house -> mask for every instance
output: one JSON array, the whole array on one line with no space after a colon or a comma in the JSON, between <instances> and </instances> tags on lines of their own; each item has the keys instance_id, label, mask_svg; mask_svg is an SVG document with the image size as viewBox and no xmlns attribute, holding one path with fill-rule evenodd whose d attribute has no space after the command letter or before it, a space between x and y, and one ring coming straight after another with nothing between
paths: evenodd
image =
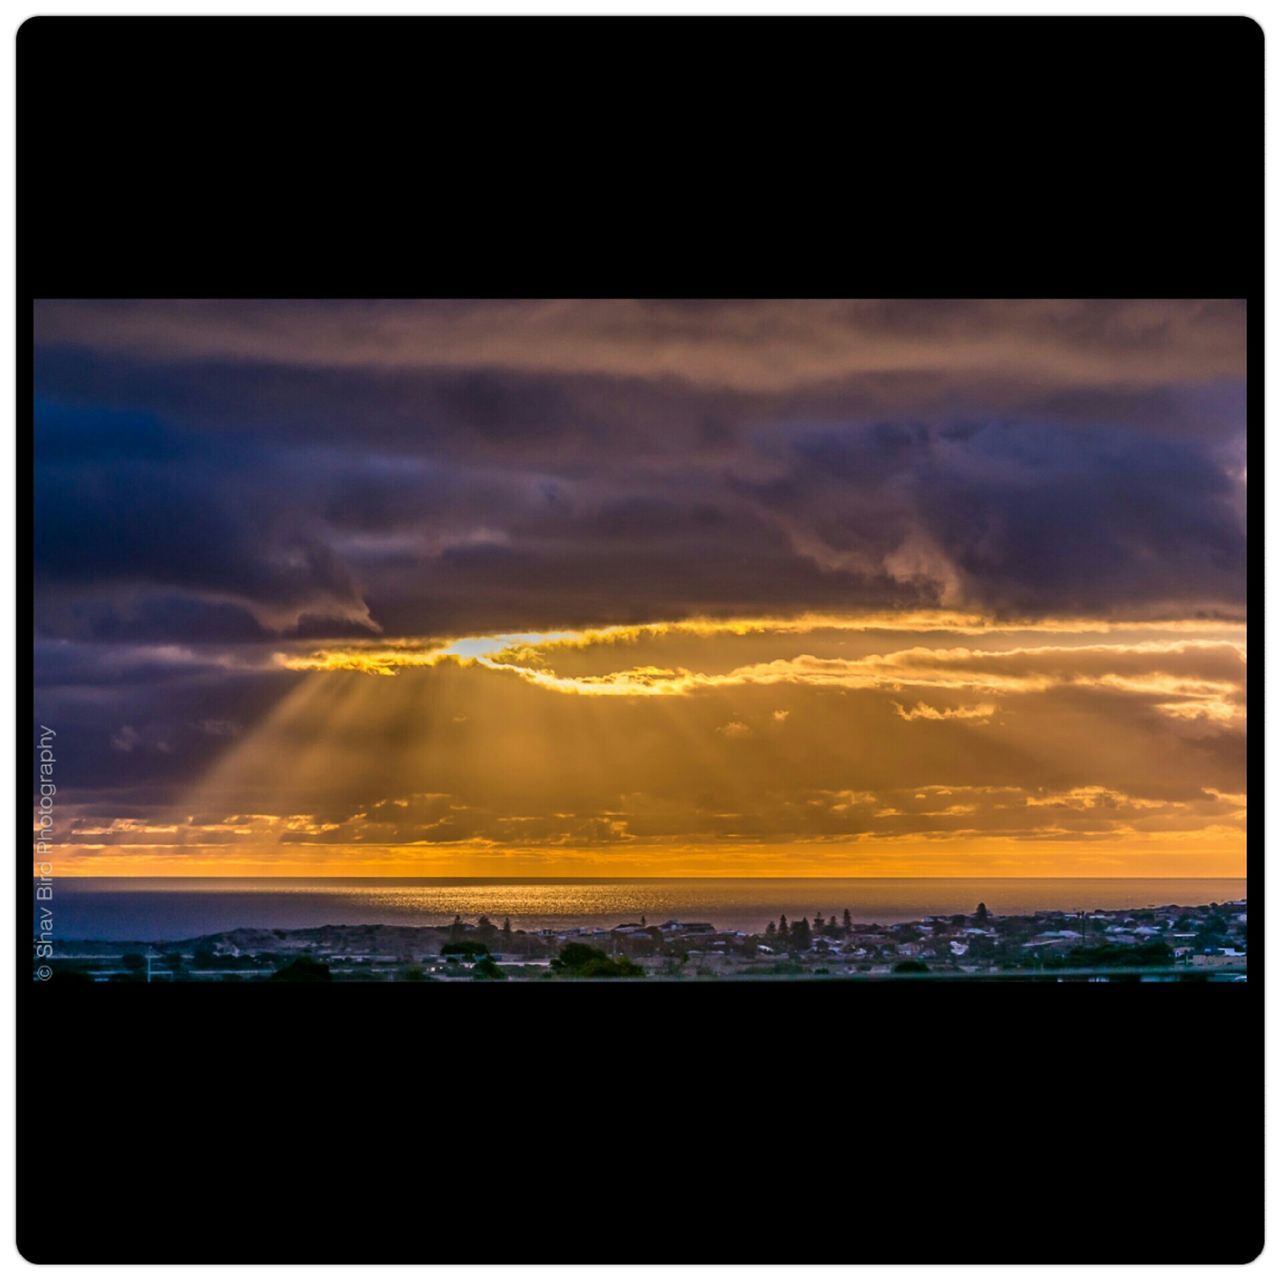
<instances>
[{"instance_id":1,"label":"house","mask_svg":"<svg viewBox=\"0 0 1280 1280\"><path fill-rule=\"evenodd\" d=\"M1059 936L1058 934L1042 934L1020 945L1025 949L1035 949L1062 950L1074 945L1072 938Z\"/></svg>"}]
</instances>

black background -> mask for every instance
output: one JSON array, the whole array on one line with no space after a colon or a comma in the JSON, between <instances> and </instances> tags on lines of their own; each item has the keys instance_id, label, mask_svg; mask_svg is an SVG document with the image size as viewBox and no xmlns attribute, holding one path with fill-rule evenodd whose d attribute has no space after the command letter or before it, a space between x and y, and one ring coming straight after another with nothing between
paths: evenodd
<instances>
[{"instance_id":1,"label":"black background","mask_svg":"<svg viewBox=\"0 0 1280 1280\"><path fill-rule=\"evenodd\" d=\"M1249 298L1251 467L1262 475L1262 31L1247 19L438 19L414 20L32 19L18 33L19 495L30 477L31 299L52 296L1225 296ZM63 989L26 978L27 866L19 856L18 1246L37 1261L1246 1261L1262 1247L1261 787L1252 787L1252 979L1241 985L812 984L651 986L121 987ZM31 636L30 502L20 505L18 634ZM29 839L29 718L19 714L18 849ZM1251 584L1255 713L1262 599ZM1261 582L1259 530L1250 583Z\"/></svg>"}]
</instances>

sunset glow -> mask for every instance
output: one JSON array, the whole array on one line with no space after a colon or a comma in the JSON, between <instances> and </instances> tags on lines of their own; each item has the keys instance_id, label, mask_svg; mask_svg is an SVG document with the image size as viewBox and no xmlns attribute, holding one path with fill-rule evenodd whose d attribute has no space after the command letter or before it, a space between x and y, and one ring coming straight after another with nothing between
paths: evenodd
<instances>
[{"instance_id":1,"label":"sunset glow","mask_svg":"<svg viewBox=\"0 0 1280 1280\"><path fill-rule=\"evenodd\" d=\"M596 304L46 303L37 312L37 472L47 497L37 538L39 712L58 734L62 876L1244 876L1247 628L1244 610L1243 310L1226 303Z\"/></svg>"}]
</instances>

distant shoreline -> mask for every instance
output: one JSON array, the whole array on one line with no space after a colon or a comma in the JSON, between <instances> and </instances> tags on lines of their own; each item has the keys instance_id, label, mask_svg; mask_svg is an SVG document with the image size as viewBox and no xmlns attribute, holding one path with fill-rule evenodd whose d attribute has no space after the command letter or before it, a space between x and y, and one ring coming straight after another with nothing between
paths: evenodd
<instances>
[{"instance_id":1,"label":"distant shoreline","mask_svg":"<svg viewBox=\"0 0 1280 1280\"><path fill-rule=\"evenodd\" d=\"M447 878L298 879L76 879L33 882L34 907L52 909L52 918L38 913L56 939L159 940L196 937L241 927L293 929L326 925L434 926L485 915L527 930L609 926L628 918L704 920L726 929L753 932L784 914L793 918L850 909L858 919L888 924L971 911L980 900L998 915L1025 915L1044 910L1139 909L1162 903L1248 900L1246 878L884 878L592 878L535 880L451 877Z\"/></svg>"}]
</instances>

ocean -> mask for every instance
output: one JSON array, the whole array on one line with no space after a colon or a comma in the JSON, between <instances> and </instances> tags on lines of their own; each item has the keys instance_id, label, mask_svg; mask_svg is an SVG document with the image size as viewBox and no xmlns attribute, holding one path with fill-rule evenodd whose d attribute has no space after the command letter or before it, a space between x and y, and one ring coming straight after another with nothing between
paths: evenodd
<instances>
[{"instance_id":1,"label":"ocean","mask_svg":"<svg viewBox=\"0 0 1280 1280\"><path fill-rule=\"evenodd\" d=\"M1113 909L1245 900L1247 880L1219 878L1121 879L1112 878L680 879L198 879L66 878L53 881L52 898L40 904L52 908L52 933L57 940L176 941L239 927L294 929L329 924L442 925L459 915L472 923L481 914L526 929L610 926L644 917L653 925L672 919L713 922L717 927L758 931L782 913L790 919L850 911L855 920L887 923L936 914L971 913L981 901L995 914L1014 915L1049 909Z\"/></svg>"}]
</instances>

